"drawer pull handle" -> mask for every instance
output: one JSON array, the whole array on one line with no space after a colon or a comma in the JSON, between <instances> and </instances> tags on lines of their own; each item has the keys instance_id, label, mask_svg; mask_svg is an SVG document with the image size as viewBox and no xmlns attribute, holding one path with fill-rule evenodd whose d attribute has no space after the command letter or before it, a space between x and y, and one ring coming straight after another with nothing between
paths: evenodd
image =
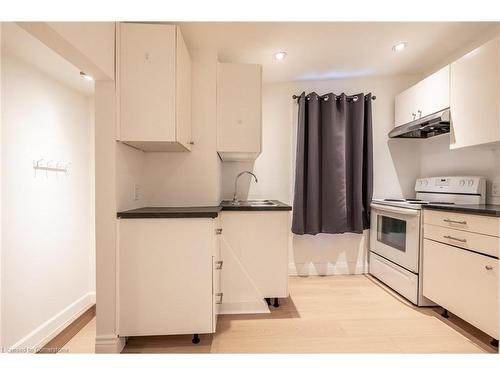
<instances>
[{"instance_id":1,"label":"drawer pull handle","mask_svg":"<svg viewBox=\"0 0 500 375\"><path fill-rule=\"evenodd\" d=\"M466 225L467 223L467 221L463 220L464 221L460 221L448 219L443 219L444 222L458 224Z\"/></svg>"},{"instance_id":2,"label":"drawer pull handle","mask_svg":"<svg viewBox=\"0 0 500 375\"><path fill-rule=\"evenodd\" d=\"M220 293L216 293L215 295L216 297L220 297L218 301L217 300L216 304L222 304L223 297L223 293L221 291Z\"/></svg>"},{"instance_id":3,"label":"drawer pull handle","mask_svg":"<svg viewBox=\"0 0 500 375\"><path fill-rule=\"evenodd\" d=\"M461 239L447 235L444 235L446 236L442 236L446 239L447 239L455 241L463 242L464 243L468 241L465 239Z\"/></svg>"},{"instance_id":4,"label":"drawer pull handle","mask_svg":"<svg viewBox=\"0 0 500 375\"><path fill-rule=\"evenodd\" d=\"M489 265L486 265L485 268L487 270L493 270L493 267Z\"/></svg>"},{"instance_id":5,"label":"drawer pull handle","mask_svg":"<svg viewBox=\"0 0 500 375\"><path fill-rule=\"evenodd\" d=\"M216 266L217 264L216 269L219 270L223 268L223 263L225 262L221 261L217 261L216 264Z\"/></svg>"}]
</instances>

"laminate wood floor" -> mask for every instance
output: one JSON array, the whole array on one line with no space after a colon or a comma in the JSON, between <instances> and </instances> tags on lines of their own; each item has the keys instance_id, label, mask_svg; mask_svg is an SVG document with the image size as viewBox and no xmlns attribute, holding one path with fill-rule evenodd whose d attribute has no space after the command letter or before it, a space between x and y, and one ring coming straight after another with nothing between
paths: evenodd
<instances>
[{"instance_id":1,"label":"laminate wood floor","mask_svg":"<svg viewBox=\"0 0 500 375\"><path fill-rule=\"evenodd\" d=\"M123 353L489 353L498 352L489 343L487 336L453 315L448 321L441 317L437 308L418 308L405 301L375 279L366 275L350 275L344 276L290 277L290 297L281 301L280 308L271 308L271 314L236 315L219 316L216 335L201 335L201 343L195 346L191 342L191 336L157 336L129 338ZM82 347L77 335L73 339L81 353ZM93 352L93 340L90 341L88 352ZM66 348L72 348L70 340Z\"/></svg>"},{"instance_id":2,"label":"laminate wood floor","mask_svg":"<svg viewBox=\"0 0 500 375\"><path fill-rule=\"evenodd\" d=\"M59 352L60 353L68 353L72 354L83 353L81 354L90 353L94 353L96 348L94 348L96 333L96 319L95 317L84 327L63 346Z\"/></svg>"}]
</instances>

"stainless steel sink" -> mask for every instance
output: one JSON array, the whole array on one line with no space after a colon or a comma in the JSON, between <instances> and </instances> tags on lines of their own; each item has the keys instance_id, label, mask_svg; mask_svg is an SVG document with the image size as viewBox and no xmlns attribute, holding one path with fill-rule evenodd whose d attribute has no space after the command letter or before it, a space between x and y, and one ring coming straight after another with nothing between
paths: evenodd
<instances>
[{"instance_id":1,"label":"stainless steel sink","mask_svg":"<svg viewBox=\"0 0 500 375\"><path fill-rule=\"evenodd\" d=\"M233 201L228 201L229 205L236 206L258 207L275 207L279 205L273 202L274 201L266 200L250 200L242 201L244 200L239 200L235 202Z\"/></svg>"}]
</instances>

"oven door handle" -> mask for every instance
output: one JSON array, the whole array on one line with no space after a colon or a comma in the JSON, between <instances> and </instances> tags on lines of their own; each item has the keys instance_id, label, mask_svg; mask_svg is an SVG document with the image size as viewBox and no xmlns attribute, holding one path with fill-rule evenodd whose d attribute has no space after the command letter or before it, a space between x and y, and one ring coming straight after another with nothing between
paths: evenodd
<instances>
[{"instance_id":1,"label":"oven door handle","mask_svg":"<svg viewBox=\"0 0 500 375\"><path fill-rule=\"evenodd\" d=\"M416 216L419 214L419 210L401 208L395 207L396 206L383 205L372 203L370 208L376 209L382 211L411 216Z\"/></svg>"}]
</instances>

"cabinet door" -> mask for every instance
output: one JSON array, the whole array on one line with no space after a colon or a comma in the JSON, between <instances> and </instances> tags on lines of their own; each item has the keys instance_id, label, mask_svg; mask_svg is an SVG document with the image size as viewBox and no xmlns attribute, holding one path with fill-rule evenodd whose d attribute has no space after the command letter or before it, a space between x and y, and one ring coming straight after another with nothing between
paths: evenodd
<instances>
[{"instance_id":1,"label":"cabinet door","mask_svg":"<svg viewBox=\"0 0 500 375\"><path fill-rule=\"evenodd\" d=\"M119 224L118 284L119 335L124 336L211 333L213 329L213 295L212 291L213 263L213 252L212 248L214 232L212 219L120 219Z\"/></svg>"},{"instance_id":2,"label":"cabinet door","mask_svg":"<svg viewBox=\"0 0 500 375\"><path fill-rule=\"evenodd\" d=\"M423 295L432 300L493 337L498 338L497 316L498 306L497 301L498 279L498 260L482 255L430 240L424 238L423 269Z\"/></svg>"},{"instance_id":3,"label":"cabinet door","mask_svg":"<svg viewBox=\"0 0 500 375\"><path fill-rule=\"evenodd\" d=\"M288 297L288 258L289 212L250 212L231 212L227 211L222 213L223 235L225 246L230 247L239 264L263 297ZM223 281L232 282L224 276ZM226 288L223 282L223 288Z\"/></svg>"},{"instance_id":4,"label":"cabinet door","mask_svg":"<svg viewBox=\"0 0 500 375\"><path fill-rule=\"evenodd\" d=\"M127 23L121 23L120 29L120 140L141 142L162 141L168 142L175 141L176 135L176 52L176 26L170 25Z\"/></svg>"},{"instance_id":5,"label":"cabinet door","mask_svg":"<svg viewBox=\"0 0 500 375\"><path fill-rule=\"evenodd\" d=\"M416 104L417 118L426 116L440 111L449 107L450 105L450 66L448 65L429 76L417 84L417 91L416 95L419 101Z\"/></svg>"},{"instance_id":6,"label":"cabinet door","mask_svg":"<svg viewBox=\"0 0 500 375\"><path fill-rule=\"evenodd\" d=\"M261 85L262 77L260 65L222 63L218 65L217 110L217 151L222 152L251 153L261 153L261 137L262 115L261 104L262 100Z\"/></svg>"},{"instance_id":7,"label":"cabinet door","mask_svg":"<svg viewBox=\"0 0 500 375\"><path fill-rule=\"evenodd\" d=\"M447 108L450 106L450 69L448 64L447 66L434 73L403 92L396 96L395 101L395 126L403 125L416 119L429 115Z\"/></svg>"},{"instance_id":8,"label":"cabinet door","mask_svg":"<svg viewBox=\"0 0 500 375\"><path fill-rule=\"evenodd\" d=\"M415 87L413 86L397 95L395 98L395 127L408 123L415 119L417 114L416 109L417 105L416 92Z\"/></svg>"},{"instance_id":9,"label":"cabinet door","mask_svg":"<svg viewBox=\"0 0 500 375\"><path fill-rule=\"evenodd\" d=\"M464 56L451 64L451 105L450 105L452 124L451 130L450 145L452 149L500 141L500 38L496 38Z\"/></svg>"},{"instance_id":10,"label":"cabinet door","mask_svg":"<svg viewBox=\"0 0 500 375\"><path fill-rule=\"evenodd\" d=\"M179 28L177 28L176 37L176 93L176 140L187 149L191 150L191 65L191 61L189 53Z\"/></svg>"}]
</instances>

